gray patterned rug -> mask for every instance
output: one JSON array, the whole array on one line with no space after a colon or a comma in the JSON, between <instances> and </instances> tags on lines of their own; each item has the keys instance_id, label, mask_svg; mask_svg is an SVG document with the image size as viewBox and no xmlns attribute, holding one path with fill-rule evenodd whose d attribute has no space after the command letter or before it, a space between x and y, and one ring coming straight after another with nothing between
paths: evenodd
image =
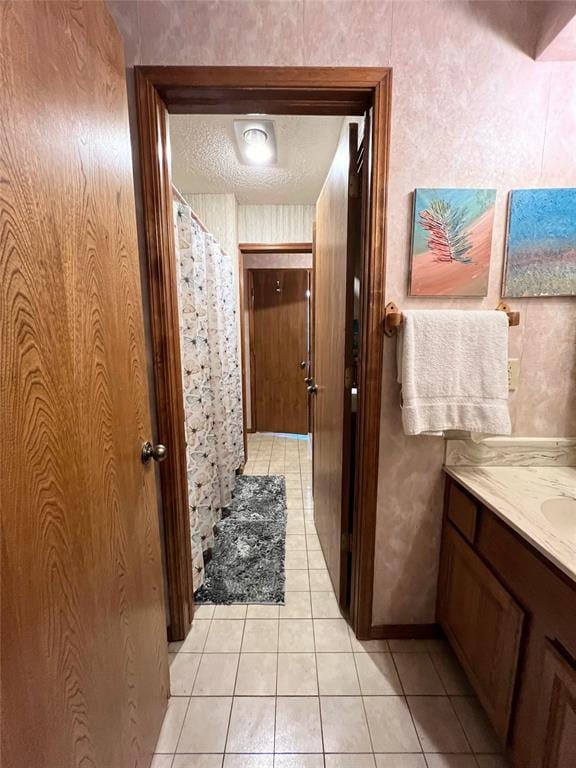
<instances>
[{"instance_id":1,"label":"gray patterned rug","mask_svg":"<svg viewBox=\"0 0 576 768\"><path fill-rule=\"evenodd\" d=\"M195 598L197 602L222 604L241 603L284 603L284 574L286 519L286 502L285 479L281 476L258 476L246 475L237 477L233 500L229 507L223 511L223 517L217 526L215 543L210 560L205 567L204 583L196 593Z\"/></svg>"}]
</instances>

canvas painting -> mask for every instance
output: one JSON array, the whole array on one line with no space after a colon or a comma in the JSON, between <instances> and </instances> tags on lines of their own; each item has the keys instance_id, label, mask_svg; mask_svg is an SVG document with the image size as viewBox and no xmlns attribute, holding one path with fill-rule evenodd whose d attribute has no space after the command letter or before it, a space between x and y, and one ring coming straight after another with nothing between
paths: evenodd
<instances>
[{"instance_id":1,"label":"canvas painting","mask_svg":"<svg viewBox=\"0 0 576 768\"><path fill-rule=\"evenodd\" d=\"M410 296L471 296L482 297L487 295L496 191L489 189L415 189L414 200L410 284Z\"/></svg>"},{"instance_id":2,"label":"canvas painting","mask_svg":"<svg viewBox=\"0 0 576 768\"><path fill-rule=\"evenodd\" d=\"M510 193L504 295L508 297L571 296L576 294L576 189L546 189L516 190Z\"/></svg>"}]
</instances>

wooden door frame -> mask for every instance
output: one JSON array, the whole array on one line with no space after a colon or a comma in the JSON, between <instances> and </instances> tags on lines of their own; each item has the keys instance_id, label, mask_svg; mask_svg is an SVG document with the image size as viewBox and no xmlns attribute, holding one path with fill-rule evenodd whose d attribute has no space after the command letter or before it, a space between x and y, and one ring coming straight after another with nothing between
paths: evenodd
<instances>
[{"instance_id":1,"label":"wooden door frame","mask_svg":"<svg viewBox=\"0 0 576 768\"><path fill-rule=\"evenodd\" d=\"M188 629L192 604L188 504L181 377L172 210L171 173L168 160L167 113L241 114L250 113L357 116L372 109L372 144L368 236L363 256L356 483L355 530L353 536L351 621L358 638L371 638L375 531L376 526L382 369L385 262L385 220L390 126L391 76L390 68L136 66L135 71L143 203L151 311L151 324L159 439L169 445L169 459L161 466L161 487L166 541L171 638L182 639Z\"/></svg>"},{"instance_id":2,"label":"wooden door frame","mask_svg":"<svg viewBox=\"0 0 576 768\"><path fill-rule=\"evenodd\" d=\"M246 403L249 396L252 414L254 414L253 365L252 357L246 362L245 346L244 342L246 329L245 324L246 302L246 286L250 284L250 277L247 273L252 270L244 267L244 256L252 254L259 254L272 255L276 254L287 255L305 253L312 253L312 242L297 243L293 242L284 243L239 243L238 250L239 300L241 347L241 363L244 437L245 454L248 458L247 439L247 434L255 432L253 424L249 430L247 426ZM252 306L248 306L250 342L250 350L253 350ZM249 395L246 391L246 367L250 369L250 390ZM250 289L247 295L251 295Z\"/></svg>"}]
</instances>

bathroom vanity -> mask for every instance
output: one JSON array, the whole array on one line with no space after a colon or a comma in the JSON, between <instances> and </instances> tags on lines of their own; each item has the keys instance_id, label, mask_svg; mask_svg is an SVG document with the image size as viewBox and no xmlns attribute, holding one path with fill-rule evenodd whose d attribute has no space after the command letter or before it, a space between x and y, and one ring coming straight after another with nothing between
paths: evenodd
<instances>
[{"instance_id":1,"label":"bathroom vanity","mask_svg":"<svg viewBox=\"0 0 576 768\"><path fill-rule=\"evenodd\" d=\"M454 465L444 467L447 474L436 616L514 765L526 768L576 768L576 500L576 467L555 465L556 459L548 466L504 466Z\"/></svg>"}]
</instances>

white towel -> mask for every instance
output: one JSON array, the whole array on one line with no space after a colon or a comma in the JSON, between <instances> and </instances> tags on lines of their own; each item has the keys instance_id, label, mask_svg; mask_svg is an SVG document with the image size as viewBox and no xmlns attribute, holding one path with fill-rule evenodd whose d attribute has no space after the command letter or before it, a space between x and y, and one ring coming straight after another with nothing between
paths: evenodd
<instances>
[{"instance_id":1,"label":"white towel","mask_svg":"<svg viewBox=\"0 0 576 768\"><path fill-rule=\"evenodd\" d=\"M474 433L507 435L512 433L508 405L507 361L508 357L508 319L505 313L497 311L441 310L403 311L403 322L398 340L398 379L402 385L402 420L405 434L412 435L427 433L439 434L447 430L465 430Z\"/></svg>"}]
</instances>

